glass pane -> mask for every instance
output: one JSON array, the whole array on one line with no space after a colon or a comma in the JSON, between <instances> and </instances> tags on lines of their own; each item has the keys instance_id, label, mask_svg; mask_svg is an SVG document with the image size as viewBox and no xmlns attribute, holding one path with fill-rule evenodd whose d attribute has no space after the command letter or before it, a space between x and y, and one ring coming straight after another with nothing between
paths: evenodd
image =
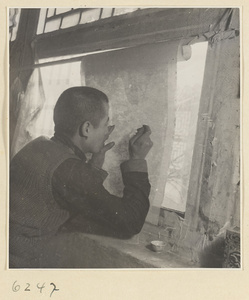
<instances>
[{"instance_id":1,"label":"glass pane","mask_svg":"<svg viewBox=\"0 0 249 300\"><path fill-rule=\"evenodd\" d=\"M192 45L192 51L191 58L186 61L179 61L177 64L177 92L175 104L175 123L173 143L170 165L165 189L163 207L176 211L185 212L188 190L194 145L197 126L199 106L203 81L207 49L208 42ZM190 57L190 52L185 54L186 59Z\"/></svg>"},{"instance_id":2,"label":"glass pane","mask_svg":"<svg viewBox=\"0 0 249 300\"><path fill-rule=\"evenodd\" d=\"M42 110L33 125L33 128L31 128L32 134L33 132L33 137L37 137L41 135L52 136L54 131L53 114L53 110L56 102L60 94L69 87L82 85L80 71L80 67L81 63L79 61L70 63L47 66L40 69L43 87L45 95L45 102ZM59 57L56 59L62 59L65 57Z\"/></svg>"},{"instance_id":3,"label":"glass pane","mask_svg":"<svg viewBox=\"0 0 249 300\"><path fill-rule=\"evenodd\" d=\"M113 8L103 8L102 16L101 17L102 19L105 18L111 17Z\"/></svg>"},{"instance_id":4,"label":"glass pane","mask_svg":"<svg viewBox=\"0 0 249 300\"><path fill-rule=\"evenodd\" d=\"M125 14L138 10L138 8L115 8L114 15L118 15Z\"/></svg>"},{"instance_id":5,"label":"glass pane","mask_svg":"<svg viewBox=\"0 0 249 300\"><path fill-rule=\"evenodd\" d=\"M99 20L100 12L101 9L99 8L95 9L94 9L83 12L82 15L80 22L80 24L82 24L89 23L94 21Z\"/></svg>"},{"instance_id":6,"label":"glass pane","mask_svg":"<svg viewBox=\"0 0 249 300\"><path fill-rule=\"evenodd\" d=\"M79 23L80 13L81 12L76 12L78 13L75 13L71 15L65 16L63 19L61 28L66 28L74 26L78 24Z\"/></svg>"},{"instance_id":7,"label":"glass pane","mask_svg":"<svg viewBox=\"0 0 249 300\"><path fill-rule=\"evenodd\" d=\"M48 12L47 17L49 17L53 16L55 12L55 8L48 8Z\"/></svg>"},{"instance_id":8,"label":"glass pane","mask_svg":"<svg viewBox=\"0 0 249 300\"><path fill-rule=\"evenodd\" d=\"M49 32L53 31L58 30L60 25L61 19L54 19L56 20L52 20L46 23L45 32Z\"/></svg>"},{"instance_id":9,"label":"glass pane","mask_svg":"<svg viewBox=\"0 0 249 300\"><path fill-rule=\"evenodd\" d=\"M72 10L72 8L56 8L56 15L64 13Z\"/></svg>"}]
</instances>

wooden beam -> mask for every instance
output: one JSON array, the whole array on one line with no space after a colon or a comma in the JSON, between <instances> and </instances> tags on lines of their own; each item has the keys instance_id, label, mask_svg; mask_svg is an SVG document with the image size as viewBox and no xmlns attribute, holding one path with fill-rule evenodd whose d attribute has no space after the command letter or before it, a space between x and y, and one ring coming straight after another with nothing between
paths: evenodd
<instances>
[{"instance_id":1,"label":"wooden beam","mask_svg":"<svg viewBox=\"0 0 249 300\"><path fill-rule=\"evenodd\" d=\"M18 75L23 83L24 89L26 86L32 70L25 71L20 74L22 67L27 65L34 64L35 59L31 43L34 38L36 34L37 25L39 17L39 9L22 9L20 19L16 40L10 43L9 53L10 65L10 86Z\"/></svg>"},{"instance_id":2,"label":"wooden beam","mask_svg":"<svg viewBox=\"0 0 249 300\"><path fill-rule=\"evenodd\" d=\"M95 51L140 45L142 44L177 39L187 38L191 36L196 36L202 33L209 31L211 27L219 21L226 10L225 8L178 8L164 9L166 8L154 9L149 9L139 10L127 15L123 15L101 20L94 22L37 36L33 42L36 48L37 53L40 58L44 58L74 54L85 53Z\"/></svg>"},{"instance_id":3,"label":"wooden beam","mask_svg":"<svg viewBox=\"0 0 249 300\"><path fill-rule=\"evenodd\" d=\"M18 105L18 94L25 90L29 79L33 69L22 70L22 67L28 65L32 65L35 63L33 50L31 46L31 43L35 35L39 16L39 9L22 9L19 24L16 40L10 43L9 54L10 65L9 74L9 86L10 90L9 103L9 114L10 118L9 125L9 140L11 144L15 129L18 115L16 113Z\"/></svg>"}]
</instances>

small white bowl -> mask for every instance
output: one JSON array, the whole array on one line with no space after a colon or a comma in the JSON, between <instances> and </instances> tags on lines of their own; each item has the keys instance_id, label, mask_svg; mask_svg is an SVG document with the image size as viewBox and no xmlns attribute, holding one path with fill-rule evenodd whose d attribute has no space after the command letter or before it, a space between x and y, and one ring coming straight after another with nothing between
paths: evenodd
<instances>
[{"instance_id":1,"label":"small white bowl","mask_svg":"<svg viewBox=\"0 0 249 300\"><path fill-rule=\"evenodd\" d=\"M162 241L156 240L155 241L151 241L151 244L153 251L158 252L162 252L162 251L166 245L166 243Z\"/></svg>"}]
</instances>

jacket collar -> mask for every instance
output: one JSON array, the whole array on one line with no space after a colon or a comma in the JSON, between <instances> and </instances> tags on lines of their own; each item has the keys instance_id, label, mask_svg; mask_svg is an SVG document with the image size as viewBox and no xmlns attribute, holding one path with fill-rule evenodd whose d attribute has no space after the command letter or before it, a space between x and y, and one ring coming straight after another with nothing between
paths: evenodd
<instances>
[{"instance_id":1,"label":"jacket collar","mask_svg":"<svg viewBox=\"0 0 249 300\"><path fill-rule=\"evenodd\" d=\"M59 142L65 145L71 149L73 150L74 154L80 158L81 160L86 161L86 157L84 153L76 146L68 136L62 133L57 133L55 132L53 137L50 139L56 142Z\"/></svg>"}]
</instances>

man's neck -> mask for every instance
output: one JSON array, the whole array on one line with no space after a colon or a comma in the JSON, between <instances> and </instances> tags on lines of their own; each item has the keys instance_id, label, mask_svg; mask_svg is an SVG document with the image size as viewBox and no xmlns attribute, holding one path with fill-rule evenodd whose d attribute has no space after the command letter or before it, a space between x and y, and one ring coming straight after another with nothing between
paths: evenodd
<instances>
[{"instance_id":1,"label":"man's neck","mask_svg":"<svg viewBox=\"0 0 249 300\"><path fill-rule=\"evenodd\" d=\"M69 137L69 136L63 133L55 133L53 138L52 139L56 140L62 143L72 149L77 156L83 160L87 160L86 159L85 153L82 150L78 142L77 143L77 139Z\"/></svg>"}]
</instances>

